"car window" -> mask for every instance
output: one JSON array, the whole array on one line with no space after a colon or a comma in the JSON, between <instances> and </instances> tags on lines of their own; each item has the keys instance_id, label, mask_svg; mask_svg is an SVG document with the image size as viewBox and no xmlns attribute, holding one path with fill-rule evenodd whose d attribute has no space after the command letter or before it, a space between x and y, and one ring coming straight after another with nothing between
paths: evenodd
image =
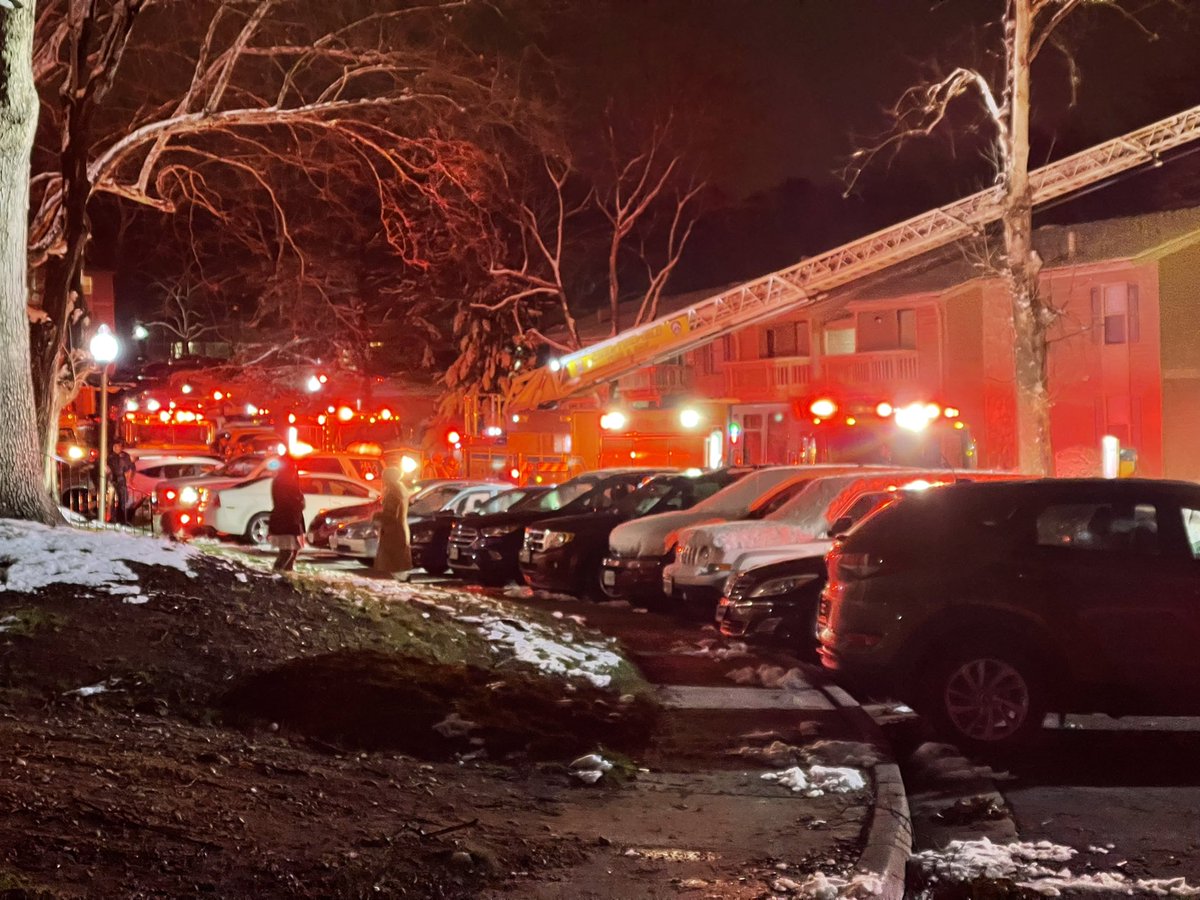
<instances>
[{"instance_id":1,"label":"car window","mask_svg":"<svg viewBox=\"0 0 1200 900\"><path fill-rule=\"evenodd\" d=\"M215 475L237 478L244 477L252 474L262 461L260 457L240 457L230 461L226 464L214 471Z\"/></svg>"},{"instance_id":2,"label":"car window","mask_svg":"<svg viewBox=\"0 0 1200 900\"><path fill-rule=\"evenodd\" d=\"M371 459L357 459L352 461L352 464L359 476L371 480L379 479L382 475L383 468L381 460Z\"/></svg>"},{"instance_id":3,"label":"car window","mask_svg":"<svg viewBox=\"0 0 1200 900\"><path fill-rule=\"evenodd\" d=\"M175 477L174 475L168 474L164 474L165 466L157 465L142 469L140 473L149 478L155 479Z\"/></svg>"},{"instance_id":4,"label":"car window","mask_svg":"<svg viewBox=\"0 0 1200 900\"><path fill-rule=\"evenodd\" d=\"M1057 503L1048 505L1039 512L1036 523L1037 541L1039 546L1088 551L1131 553L1146 555L1160 554L1156 509L1153 505L1111 502L1090 502L1086 503Z\"/></svg>"},{"instance_id":5,"label":"car window","mask_svg":"<svg viewBox=\"0 0 1200 900\"><path fill-rule=\"evenodd\" d=\"M300 486L303 494L318 495L325 495L330 493L328 483L325 479L321 479L301 476L300 481Z\"/></svg>"},{"instance_id":6,"label":"car window","mask_svg":"<svg viewBox=\"0 0 1200 900\"><path fill-rule=\"evenodd\" d=\"M801 480L786 487L765 503L758 507L753 512L754 517L764 517L779 509L808 484L808 480Z\"/></svg>"},{"instance_id":7,"label":"car window","mask_svg":"<svg viewBox=\"0 0 1200 900\"><path fill-rule=\"evenodd\" d=\"M488 490L480 490L471 492L462 499L459 510L461 514L469 514L476 511L488 501L492 495Z\"/></svg>"},{"instance_id":8,"label":"car window","mask_svg":"<svg viewBox=\"0 0 1200 900\"><path fill-rule=\"evenodd\" d=\"M1183 507L1182 512L1183 522L1189 547L1193 558L1200 559L1200 510Z\"/></svg>"},{"instance_id":9,"label":"car window","mask_svg":"<svg viewBox=\"0 0 1200 900\"><path fill-rule=\"evenodd\" d=\"M452 485L444 485L431 487L412 499L409 510L409 515L428 515L440 510L459 493L460 488Z\"/></svg>"}]
</instances>

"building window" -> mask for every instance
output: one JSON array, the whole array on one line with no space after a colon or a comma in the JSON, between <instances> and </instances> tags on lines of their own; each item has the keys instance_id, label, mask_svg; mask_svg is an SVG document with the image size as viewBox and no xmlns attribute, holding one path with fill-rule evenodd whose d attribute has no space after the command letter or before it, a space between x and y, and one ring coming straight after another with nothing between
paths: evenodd
<instances>
[{"instance_id":1,"label":"building window","mask_svg":"<svg viewBox=\"0 0 1200 900\"><path fill-rule=\"evenodd\" d=\"M898 330L898 349L907 350L916 350L916 311L912 309L897 310Z\"/></svg>"},{"instance_id":2,"label":"building window","mask_svg":"<svg viewBox=\"0 0 1200 900\"><path fill-rule=\"evenodd\" d=\"M810 325L808 321L797 322L795 327L796 339L796 344L795 355L808 358L811 354L811 344Z\"/></svg>"},{"instance_id":3,"label":"building window","mask_svg":"<svg viewBox=\"0 0 1200 900\"><path fill-rule=\"evenodd\" d=\"M714 374L716 370L714 348L711 343L701 347L696 351L697 363L702 374L709 375Z\"/></svg>"},{"instance_id":4,"label":"building window","mask_svg":"<svg viewBox=\"0 0 1200 900\"><path fill-rule=\"evenodd\" d=\"M826 327L824 334L825 354L831 356L854 354L856 350L856 330L853 320L844 320L839 322L829 323Z\"/></svg>"},{"instance_id":5,"label":"building window","mask_svg":"<svg viewBox=\"0 0 1200 900\"><path fill-rule=\"evenodd\" d=\"M1122 283L1106 285L1092 289L1093 332L1096 342L1102 342L1106 345L1116 345L1139 342L1140 338L1140 317L1138 285Z\"/></svg>"},{"instance_id":6,"label":"building window","mask_svg":"<svg viewBox=\"0 0 1200 900\"><path fill-rule=\"evenodd\" d=\"M722 356L724 361L733 361L736 359L735 340L733 335L727 334L722 337Z\"/></svg>"}]
</instances>

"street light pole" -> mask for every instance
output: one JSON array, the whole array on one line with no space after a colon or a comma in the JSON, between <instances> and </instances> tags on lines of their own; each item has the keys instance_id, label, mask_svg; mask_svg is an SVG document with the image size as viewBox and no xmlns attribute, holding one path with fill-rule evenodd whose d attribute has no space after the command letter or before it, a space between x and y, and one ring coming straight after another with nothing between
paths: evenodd
<instances>
[{"instance_id":1,"label":"street light pole","mask_svg":"<svg viewBox=\"0 0 1200 900\"><path fill-rule=\"evenodd\" d=\"M101 369L100 436L99 455L98 459L99 473L98 519L102 526L107 522L107 456L108 434L107 388L109 366L106 362Z\"/></svg>"},{"instance_id":2,"label":"street light pole","mask_svg":"<svg viewBox=\"0 0 1200 900\"><path fill-rule=\"evenodd\" d=\"M107 471L108 435L108 370L110 365L117 357L119 349L118 342L106 324L101 324L91 339L89 349L95 363L101 367L100 442L98 463L99 469L99 481L98 518L102 526L107 522L107 490L108 484Z\"/></svg>"}]
</instances>

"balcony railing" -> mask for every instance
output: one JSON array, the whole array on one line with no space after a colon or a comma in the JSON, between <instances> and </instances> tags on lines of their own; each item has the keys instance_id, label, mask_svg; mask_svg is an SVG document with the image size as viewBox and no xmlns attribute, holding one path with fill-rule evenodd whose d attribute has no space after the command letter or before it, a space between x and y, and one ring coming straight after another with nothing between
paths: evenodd
<instances>
[{"instance_id":1,"label":"balcony railing","mask_svg":"<svg viewBox=\"0 0 1200 900\"><path fill-rule=\"evenodd\" d=\"M921 381L919 357L917 351L882 351L841 356L823 357L819 362L821 374L818 379L814 375L814 365L810 357L784 357L724 363L727 394L744 402L760 400L782 400L805 392L815 380L824 385L836 385L845 387L910 385Z\"/></svg>"},{"instance_id":2,"label":"balcony railing","mask_svg":"<svg viewBox=\"0 0 1200 900\"><path fill-rule=\"evenodd\" d=\"M727 392L730 396L745 400L793 393L795 388L806 385L812 381L812 369L809 357L779 357L751 361L729 362L725 364Z\"/></svg>"},{"instance_id":3,"label":"balcony railing","mask_svg":"<svg viewBox=\"0 0 1200 900\"><path fill-rule=\"evenodd\" d=\"M824 357L822 361L824 380L841 385L886 385L909 384L921 380L918 351L879 351L841 356Z\"/></svg>"},{"instance_id":4,"label":"balcony railing","mask_svg":"<svg viewBox=\"0 0 1200 900\"><path fill-rule=\"evenodd\" d=\"M692 388L692 368L673 364L664 364L644 368L624 376L618 382L620 390L624 395L637 394L648 394L661 395L686 392Z\"/></svg>"}]
</instances>

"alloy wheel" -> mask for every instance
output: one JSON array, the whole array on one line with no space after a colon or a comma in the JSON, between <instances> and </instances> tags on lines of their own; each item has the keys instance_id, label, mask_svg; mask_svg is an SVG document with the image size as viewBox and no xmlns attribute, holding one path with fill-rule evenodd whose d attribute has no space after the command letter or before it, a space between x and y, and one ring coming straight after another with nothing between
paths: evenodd
<instances>
[{"instance_id":1,"label":"alloy wheel","mask_svg":"<svg viewBox=\"0 0 1200 900\"><path fill-rule=\"evenodd\" d=\"M957 731L970 739L982 742L1000 741L1009 738L1024 725L1030 713L1031 703L1029 686L1023 674L1007 661L993 658L979 658L965 662L949 674L944 687L944 707L947 716Z\"/></svg>"}]
</instances>

